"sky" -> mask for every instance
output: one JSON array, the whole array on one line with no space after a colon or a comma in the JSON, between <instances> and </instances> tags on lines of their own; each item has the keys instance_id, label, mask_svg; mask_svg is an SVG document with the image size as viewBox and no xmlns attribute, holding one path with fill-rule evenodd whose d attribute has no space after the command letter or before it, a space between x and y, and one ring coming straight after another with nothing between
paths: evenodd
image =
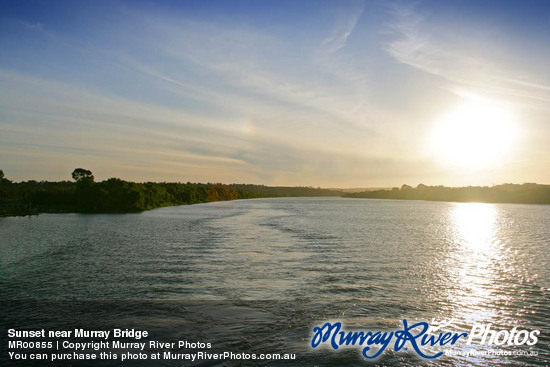
<instances>
[{"instance_id":1,"label":"sky","mask_svg":"<svg viewBox=\"0 0 550 367\"><path fill-rule=\"evenodd\" d=\"M70 180L72 169L80 167L93 171L96 181L114 177L132 181L210 182L323 187L388 187L419 184L457 186L533 182L550 184L550 1L543 1L86 1L47 1L1 0L0 5L0 166L9 180Z\"/></svg>"}]
</instances>

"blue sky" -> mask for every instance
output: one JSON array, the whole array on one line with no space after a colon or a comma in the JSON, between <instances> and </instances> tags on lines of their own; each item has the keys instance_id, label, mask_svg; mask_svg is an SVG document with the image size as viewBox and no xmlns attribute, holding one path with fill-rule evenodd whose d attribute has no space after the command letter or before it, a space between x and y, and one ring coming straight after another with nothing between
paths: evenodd
<instances>
[{"instance_id":1,"label":"blue sky","mask_svg":"<svg viewBox=\"0 0 550 367\"><path fill-rule=\"evenodd\" d=\"M67 180L75 167L91 169L98 180L114 177L136 181L231 182L336 187L397 186L404 184L487 185L506 182L550 182L550 123L549 119L550 81L550 1L402 1L307 1L303 2L233 1L208 2L200 1L4 1L0 2L0 152L0 168L12 180ZM450 121L471 130L458 142L434 141L433 132ZM484 155L488 149L495 153L481 165L455 156ZM512 126L509 135L497 134ZM445 152L445 146L453 146L454 153ZM489 127L496 133L482 135ZM441 160L446 154L454 159Z\"/></svg>"}]
</instances>

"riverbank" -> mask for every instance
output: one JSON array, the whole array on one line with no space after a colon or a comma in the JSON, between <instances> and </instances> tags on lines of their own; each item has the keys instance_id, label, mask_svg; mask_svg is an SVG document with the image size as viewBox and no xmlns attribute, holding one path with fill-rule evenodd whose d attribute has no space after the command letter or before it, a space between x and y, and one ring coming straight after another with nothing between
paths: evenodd
<instances>
[{"instance_id":1,"label":"riverbank","mask_svg":"<svg viewBox=\"0 0 550 367\"><path fill-rule=\"evenodd\" d=\"M341 191L307 187L271 187L262 185L242 184L233 184L229 185L217 183L157 183L153 182L141 183L130 182L114 178L95 183L91 174L87 177L77 177L76 182L64 181L60 182L30 181L15 183L5 179L0 184L0 217L35 215L42 213L134 213L169 206L185 205L242 199L276 197L341 196Z\"/></svg>"},{"instance_id":2,"label":"riverbank","mask_svg":"<svg viewBox=\"0 0 550 367\"><path fill-rule=\"evenodd\" d=\"M157 182L136 183L113 178L96 183L90 170L76 169L72 174L74 181L49 182L45 181L38 182L33 180L16 183L2 177L0 181L0 217L36 215L44 213L135 213L162 207L254 198L283 197L315 197L334 196L352 198L415 200L454 202L510 203L535 204L550 204L550 185L542 185L531 183L521 184L506 184L489 187L452 187L419 185L415 188L405 184L400 188L372 190L360 192L347 193L340 189L327 189L308 187L288 187L247 184L195 183L177 183Z\"/></svg>"},{"instance_id":3,"label":"riverbank","mask_svg":"<svg viewBox=\"0 0 550 367\"><path fill-rule=\"evenodd\" d=\"M400 188L394 188L390 190L377 190L343 194L343 197L354 198L388 199L407 200L445 201L446 202L470 202L493 203L547 204L550 204L550 185L542 185L531 183L524 184L506 184L489 187L470 186L466 187L427 186L421 184L414 188L405 184Z\"/></svg>"}]
</instances>

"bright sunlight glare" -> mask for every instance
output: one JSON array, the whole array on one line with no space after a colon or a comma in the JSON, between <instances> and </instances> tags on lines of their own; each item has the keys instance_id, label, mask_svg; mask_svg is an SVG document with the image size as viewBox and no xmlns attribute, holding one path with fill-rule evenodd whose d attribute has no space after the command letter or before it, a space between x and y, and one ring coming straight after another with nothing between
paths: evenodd
<instances>
[{"instance_id":1,"label":"bright sunlight glare","mask_svg":"<svg viewBox=\"0 0 550 367\"><path fill-rule=\"evenodd\" d=\"M505 106L480 100L472 101L470 100L445 113L437 122L431 138L432 154L442 165L474 170L478 170L492 168L503 163L506 155L510 152L515 140L516 130L516 122L510 109Z\"/></svg>"}]
</instances>

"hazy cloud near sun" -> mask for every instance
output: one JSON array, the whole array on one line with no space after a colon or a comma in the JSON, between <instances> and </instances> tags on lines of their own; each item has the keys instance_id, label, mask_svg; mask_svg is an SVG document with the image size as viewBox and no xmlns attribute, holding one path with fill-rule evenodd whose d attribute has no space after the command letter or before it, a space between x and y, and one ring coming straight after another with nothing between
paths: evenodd
<instances>
[{"instance_id":1,"label":"hazy cloud near sun","mask_svg":"<svg viewBox=\"0 0 550 367\"><path fill-rule=\"evenodd\" d=\"M207 181L212 170L223 174L231 182L237 182L244 177L250 182L283 181L293 178L300 184L307 184L313 177L319 181L333 179L335 173L345 178L351 170L361 178L353 183L369 182L368 173L360 168L366 165L377 171L378 176L392 177L400 173L399 167L383 158L357 157L344 146L348 140L342 140L339 150L311 143L249 131L252 126L225 126L217 120L207 121L202 114L194 115L185 111L90 93L62 83L1 71L0 76L2 84L10 87L10 94L1 94L3 102L12 106L4 114L7 121L13 119L13 123L5 123L2 128L4 137L10 141L4 145L5 154L17 154L17 150L24 147L26 151L24 156L31 159L57 162L62 157L68 162L56 168L44 165L57 174L65 174L67 170L83 161L92 163L109 164L114 171L123 172L127 178L142 180L141 175L148 170L163 172L172 180L185 180L191 176ZM302 127L296 126L286 133L302 136L307 135L309 131L300 131ZM338 144L338 137L325 138L332 144ZM50 92L46 99L43 94L44 90ZM140 165L135 165L134 160L140 161Z\"/></svg>"}]
</instances>

